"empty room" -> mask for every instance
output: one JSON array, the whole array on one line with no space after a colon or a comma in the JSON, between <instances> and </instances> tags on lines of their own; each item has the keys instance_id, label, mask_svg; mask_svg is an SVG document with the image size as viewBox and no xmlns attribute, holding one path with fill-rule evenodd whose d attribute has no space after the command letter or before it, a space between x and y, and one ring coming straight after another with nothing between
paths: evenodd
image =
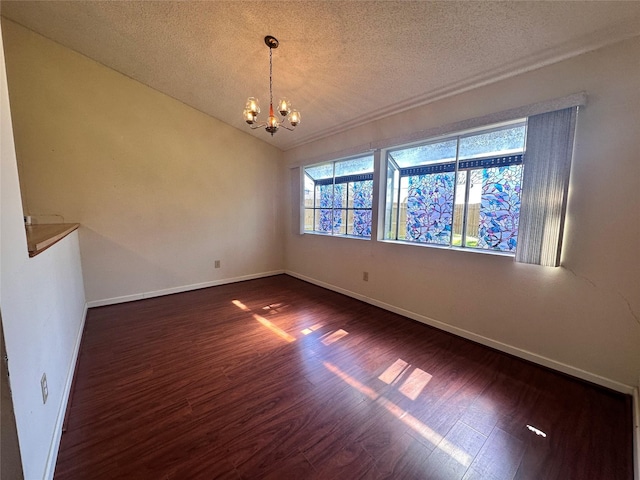
<instances>
[{"instance_id":1,"label":"empty room","mask_svg":"<svg viewBox=\"0 0 640 480\"><path fill-rule=\"evenodd\" d=\"M8 480L71 479L485 479L640 480L640 2L538 1L0 1L0 99L0 310L2 341L1 477Z\"/></svg>"}]
</instances>

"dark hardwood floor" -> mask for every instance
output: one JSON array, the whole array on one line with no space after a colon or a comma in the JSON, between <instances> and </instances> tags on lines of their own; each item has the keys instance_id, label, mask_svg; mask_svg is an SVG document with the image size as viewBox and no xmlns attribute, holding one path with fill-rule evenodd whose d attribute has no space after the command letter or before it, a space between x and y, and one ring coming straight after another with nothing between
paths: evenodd
<instances>
[{"instance_id":1,"label":"dark hardwood floor","mask_svg":"<svg viewBox=\"0 0 640 480\"><path fill-rule=\"evenodd\" d=\"M569 479L629 480L633 479L631 397L587 384L330 291L283 275L90 310L87 318L67 427L62 436L55 479L333 479Z\"/></svg>"}]
</instances>

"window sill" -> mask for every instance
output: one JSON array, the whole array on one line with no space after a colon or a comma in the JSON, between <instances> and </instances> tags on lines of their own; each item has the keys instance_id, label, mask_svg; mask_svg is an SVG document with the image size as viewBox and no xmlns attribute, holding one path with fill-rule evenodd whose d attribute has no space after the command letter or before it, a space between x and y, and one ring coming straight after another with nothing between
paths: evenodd
<instances>
[{"instance_id":1,"label":"window sill","mask_svg":"<svg viewBox=\"0 0 640 480\"><path fill-rule=\"evenodd\" d=\"M81 225L77 223L71 224L38 224L25 226L28 246L29 257L33 257L39 254L65 237L77 229Z\"/></svg>"},{"instance_id":2,"label":"window sill","mask_svg":"<svg viewBox=\"0 0 640 480\"><path fill-rule=\"evenodd\" d=\"M397 240L382 239L384 240L378 240L382 243L420 247L433 248L441 250L455 251L460 252L479 254L511 258L515 258L515 253L491 250L487 250L472 248L468 248L442 245L421 243Z\"/></svg>"},{"instance_id":3,"label":"window sill","mask_svg":"<svg viewBox=\"0 0 640 480\"><path fill-rule=\"evenodd\" d=\"M301 233L304 235L311 235L324 237L339 238L353 239L357 240L366 241L370 241L372 237L366 237L351 235L342 234L340 235L335 235L329 234L313 231L305 231Z\"/></svg>"}]
</instances>

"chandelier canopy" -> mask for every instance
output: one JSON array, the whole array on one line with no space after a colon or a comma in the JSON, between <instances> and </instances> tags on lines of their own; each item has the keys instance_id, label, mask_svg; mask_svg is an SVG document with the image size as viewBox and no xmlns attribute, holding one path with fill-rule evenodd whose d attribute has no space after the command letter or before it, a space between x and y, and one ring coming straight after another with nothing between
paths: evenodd
<instances>
[{"instance_id":1,"label":"chandelier canopy","mask_svg":"<svg viewBox=\"0 0 640 480\"><path fill-rule=\"evenodd\" d=\"M278 47L279 41L274 37L269 35L264 38L265 43L269 48L269 91L270 95L269 110L269 116L266 121L258 122L257 117L260 112L260 107L258 99L254 97L249 97L246 103L243 113L244 120L253 129L265 127L265 130L273 136L277 131L281 127L289 130L293 130L300 122L301 116L299 111L292 109L291 103L285 98L281 98L278 103L277 110L281 117L274 115L272 85L273 81L272 66L272 50Z\"/></svg>"}]
</instances>

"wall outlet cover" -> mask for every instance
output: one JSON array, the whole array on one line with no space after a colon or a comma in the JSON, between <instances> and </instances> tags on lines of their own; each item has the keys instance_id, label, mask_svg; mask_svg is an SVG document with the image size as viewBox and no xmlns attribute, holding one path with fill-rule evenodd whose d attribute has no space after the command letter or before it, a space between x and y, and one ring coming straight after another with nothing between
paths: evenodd
<instances>
[{"instance_id":1,"label":"wall outlet cover","mask_svg":"<svg viewBox=\"0 0 640 480\"><path fill-rule=\"evenodd\" d=\"M41 380L41 387L43 403L45 405L48 397L48 387L46 373L43 373Z\"/></svg>"}]
</instances>

